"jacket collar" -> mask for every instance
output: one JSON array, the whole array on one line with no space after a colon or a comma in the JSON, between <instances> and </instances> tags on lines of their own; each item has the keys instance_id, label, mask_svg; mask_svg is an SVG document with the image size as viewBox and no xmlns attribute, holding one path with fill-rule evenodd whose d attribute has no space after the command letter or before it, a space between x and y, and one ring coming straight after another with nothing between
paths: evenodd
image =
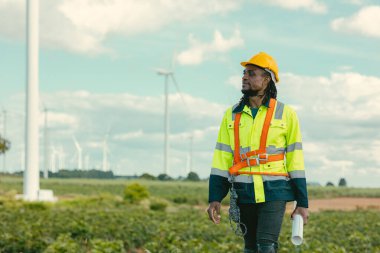
<instances>
[{"instance_id":1,"label":"jacket collar","mask_svg":"<svg viewBox=\"0 0 380 253\"><path fill-rule=\"evenodd\" d=\"M237 104L235 108L234 108L232 112L235 113L240 113L245 109L243 108L247 107L247 110L250 111L250 110L249 106L246 105L242 103L238 103L240 104ZM271 100L269 100L264 104L261 106L269 107L269 101Z\"/></svg>"}]
</instances>

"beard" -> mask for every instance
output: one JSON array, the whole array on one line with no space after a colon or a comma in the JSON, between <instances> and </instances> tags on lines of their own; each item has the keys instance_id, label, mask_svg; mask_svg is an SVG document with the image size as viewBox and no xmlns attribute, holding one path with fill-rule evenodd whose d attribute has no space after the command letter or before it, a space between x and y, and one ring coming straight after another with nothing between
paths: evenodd
<instances>
[{"instance_id":1,"label":"beard","mask_svg":"<svg viewBox=\"0 0 380 253\"><path fill-rule=\"evenodd\" d=\"M247 89L249 90L242 89L241 91L244 96L249 97L254 97L258 95L258 91L253 90L251 89Z\"/></svg>"}]
</instances>

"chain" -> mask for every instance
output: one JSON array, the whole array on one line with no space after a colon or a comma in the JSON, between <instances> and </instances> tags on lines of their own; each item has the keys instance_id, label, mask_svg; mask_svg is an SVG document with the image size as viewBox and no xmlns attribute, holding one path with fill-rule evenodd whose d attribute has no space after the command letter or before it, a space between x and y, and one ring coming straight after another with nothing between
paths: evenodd
<instances>
[{"instance_id":1,"label":"chain","mask_svg":"<svg viewBox=\"0 0 380 253\"><path fill-rule=\"evenodd\" d=\"M234 187L235 176L231 175L229 179L230 184L231 182L230 193L230 199L229 218L231 227L234 232L237 236L241 236L243 237L247 233L247 229L245 224L241 222L240 221L240 210L237 204L237 202L238 196L235 188Z\"/></svg>"}]
</instances>

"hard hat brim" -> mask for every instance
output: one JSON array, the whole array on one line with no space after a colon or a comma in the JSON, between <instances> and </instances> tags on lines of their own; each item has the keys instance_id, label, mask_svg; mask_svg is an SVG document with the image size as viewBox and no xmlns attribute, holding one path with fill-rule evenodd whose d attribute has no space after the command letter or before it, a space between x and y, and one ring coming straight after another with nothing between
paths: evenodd
<instances>
[{"instance_id":1,"label":"hard hat brim","mask_svg":"<svg viewBox=\"0 0 380 253\"><path fill-rule=\"evenodd\" d=\"M240 62L241 66L246 67L248 65L253 65L258 67L269 73L270 73L272 79L276 84L280 81L279 80L273 72L274 71L269 70L257 65L250 62L241 62L241 64Z\"/></svg>"}]
</instances>

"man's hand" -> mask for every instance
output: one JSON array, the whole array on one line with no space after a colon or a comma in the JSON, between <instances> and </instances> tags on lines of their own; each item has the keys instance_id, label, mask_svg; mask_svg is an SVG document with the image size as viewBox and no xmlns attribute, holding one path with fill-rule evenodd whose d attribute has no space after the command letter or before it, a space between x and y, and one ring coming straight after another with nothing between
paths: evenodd
<instances>
[{"instance_id":1,"label":"man's hand","mask_svg":"<svg viewBox=\"0 0 380 253\"><path fill-rule=\"evenodd\" d=\"M306 225L308 221L309 216L308 213L308 209L303 207L296 207L292 214L291 213L291 218L293 219L295 214L298 214L302 216L304 223L304 225Z\"/></svg>"},{"instance_id":2,"label":"man's hand","mask_svg":"<svg viewBox=\"0 0 380 253\"><path fill-rule=\"evenodd\" d=\"M208 208L207 211L208 214L211 221L212 221L216 224L219 224L220 222L220 217L221 219L220 212L221 206L220 202L215 201L210 203Z\"/></svg>"}]
</instances>

